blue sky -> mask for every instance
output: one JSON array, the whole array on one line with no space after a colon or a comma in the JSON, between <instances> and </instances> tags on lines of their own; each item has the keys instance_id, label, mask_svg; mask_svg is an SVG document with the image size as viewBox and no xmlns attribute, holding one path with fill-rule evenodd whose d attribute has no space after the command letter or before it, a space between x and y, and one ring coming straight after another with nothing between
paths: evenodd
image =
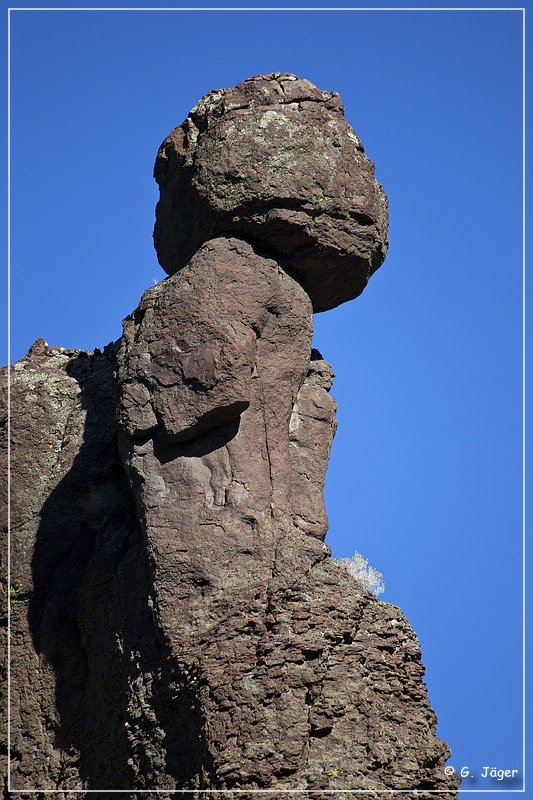
<instances>
[{"instance_id":1,"label":"blue sky","mask_svg":"<svg viewBox=\"0 0 533 800\"><path fill-rule=\"evenodd\" d=\"M360 552L385 575L385 600L402 607L420 638L430 697L439 718L439 734L452 746L451 764L479 775L482 765L522 770L521 556L522 118L522 17L518 11L319 11L27 12L12 13L11 202L12 361L19 359L38 336L55 345L93 349L119 337L122 319L136 306L143 290L164 277L151 243L157 189L151 174L158 145L204 93L262 72L291 71L341 95L348 118L363 142L390 200L390 252L360 299L315 317L315 345L333 365L340 420L325 487L331 528L327 538L336 557ZM502 783L476 778L462 788L502 790Z\"/></svg>"}]
</instances>

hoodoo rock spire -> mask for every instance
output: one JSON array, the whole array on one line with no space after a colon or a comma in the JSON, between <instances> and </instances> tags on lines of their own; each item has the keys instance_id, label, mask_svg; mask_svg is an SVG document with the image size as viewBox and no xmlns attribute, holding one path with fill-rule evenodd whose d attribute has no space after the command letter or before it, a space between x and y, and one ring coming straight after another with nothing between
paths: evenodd
<instances>
[{"instance_id":1,"label":"hoodoo rock spire","mask_svg":"<svg viewBox=\"0 0 533 800\"><path fill-rule=\"evenodd\" d=\"M124 324L121 340L91 354L49 346L41 340L12 369L12 611L11 784L13 789L160 790L159 799L186 788L199 798L204 790L417 790L419 797L456 798L456 781L443 773L449 749L436 735L436 719L427 697L417 639L400 609L378 600L331 558L323 496L324 476L336 425L331 368L312 345L313 311L324 311L358 296L387 254L387 200L358 137L345 120L340 98L290 74L275 72L206 95L160 146L154 170L160 190L154 238L159 261L170 276L148 290Z\"/></svg>"}]
</instances>

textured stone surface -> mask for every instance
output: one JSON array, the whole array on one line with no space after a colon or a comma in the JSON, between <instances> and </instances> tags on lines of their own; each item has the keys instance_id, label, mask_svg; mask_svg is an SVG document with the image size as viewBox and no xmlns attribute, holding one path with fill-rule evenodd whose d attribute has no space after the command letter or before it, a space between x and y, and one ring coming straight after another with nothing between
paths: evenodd
<instances>
[{"instance_id":1,"label":"textured stone surface","mask_svg":"<svg viewBox=\"0 0 533 800\"><path fill-rule=\"evenodd\" d=\"M51 348L40 339L11 370L11 555L12 789L99 789L144 790L147 797L209 797L204 790L218 789L229 800L234 789L304 789L323 790L417 790L420 797L456 798L456 779L443 776L448 747L437 738L416 637L400 610L373 597L330 557L322 485L336 424L331 368L312 346L312 304L331 303L328 285L344 285L332 254L330 277L311 286L304 274L288 273L266 220L263 237L246 235L240 221L234 230L198 238L187 265L145 293L137 309L125 320L123 337L100 353ZM329 148L328 113L345 126L337 98L289 76L256 79L202 101L190 119L222 115L261 112L299 103L304 135L313 115L317 141ZM358 167L379 200L368 161ZM341 240L347 217L328 215ZM327 252L321 228L312 252ZM285 153L285 132L268 131ZM5 414L0 419L4 450L7 430ZM345 285L336 300L347 299Z\"/></svg>"},{"instance_id":2,"label":"textured stone surface","mask_svg":"<svg viewBox=\"0 0 533 800\"><path fill-rule=\"evenodd\" d=\"M210 241L201 248L181 274L161 283L146 292L138 308L125 324L121 350L119 381L122 387L118 420L129 435L142 435L159 426L159 438L177 441L191 439L202 432L236 419L250 404L250 396L258 359L269 379L264 381L264 392L276 393L288 416L308 365L312 332L311 309L308 297L298 284L286 275L274 261L257 256L250 245L236 239L221 238ZM286 426L279 418L271 424ZM266 414L271 405L265 397Z\"/></svg>"},{"instance_id":3,"label":"textured stone surface","mask_svg":"<svg viewBox=\"0 0 533 800\"><path fill-rule=\"evenodd\" d=\"M267 425L260 425L262 382L255 376L249 406L239 419L182 444L151 438L129 439L129 463L145 536L141 536L118 454L113 424L112 377L116 347L91 355L38 344L12 370L13 441L12 602L12 787L89 788L257 787L358 788L444 787L442 765L448 749L434 735L434 716L427 699L418 644L401 611L366 594L332 559L321 539L325 531L306 527L323 513L323 507L308 518L280 510L271 482L264 493L249 490L266 479L258 463L266 458ZM331 371L315 350L285 428L293 463L291 493L303 507L305 464L315 441L317 466L324 470L332 429ZM229 478L228 466L243 478L213 503L217 487ZM321 496L321 471L306 497ZM296 302L303 297L294 283Z\"/></svg>"},{"instance_id":4,"label":"textured stone surface","mask_svg":"<svg viewBox=\"0 0 533 800\"><path fill-rule=\"evenodd\" d=\"M140 510L153 577L154 617L176 675L176 697L187 687L190 706L201 710L205 731L203 763L210 773L191 775L188 786L314 788L445 788L443 768L448 748L434 736L435 719L426 696L418 644L400 610L380 602L362 590L331 558L323 539L328 528L323 503L323 480L335 425L335 404L328 393L333 378L329 366L311 346L311 304L297 282L242 241L218 238L203 246L184 270L145 293L138 310L126 321L117 363L120 445ZM211 427L199 433L197 416L173 426L147 406L146 423L139 423L137 406L128 400L141 384L162 408L171 409L179 392L198 392L198 400L178 402L179 409L195 407L200 415L208 408ZM209 386L204 379L204 349L210 347L213 319L218 320L221 339L227 340L226 325L239 336L245 359L214 359ZM158 381L158 352L168 352L172 342L180 344L173 371ZM185 357L189 368L185 377L181 366ZM246 407L238 412L237 398ZM227 392L232 382L237 395Z\"/></svg>"},{"instance_id":5,"label":"textured stone surface","mask_svg":"<svg viewBox=\"0 0 533 800\"><path fill-rule=\"evenodd\" d=\"M353 129L346 123L342 104L337 93L321 91L308 81L284 73L252 77L234 88L211 92L202 99L185 120L161 145L154 169L161 195L157 206L154 238L160 264L170 275L183 267L204 241L222 233L243 236L277 259L296 276L311 298L315 312L331 308L360 294L374 271L382 264L387 248L387 200L374 175L374 169Z\"/></svg>"},{"instance_id":6,"label":"textured stone surface","mask_svg":"<svg viewBox=\"0 0 533 800\"><path fill-rule=\"evenodd\" d=\"M183 740L194 741L197 728L175 709L171 710L169 663L165 649L155 630L152 612L152 582L141 531L136 521L133 499L117 448L113 391L114 346L94 354L48 347L41 339L11 371L12 444L11 565L11 788L129 788L136 785L136 773L142 773L144 786L172 786L186 779L173 759ZM162 741L173 741L172 747L162 748ZM5 370L0 388L5 396ZM1 440L5 459L6 438ZM168 727L173 716L173 731Z\"/></svg>"}]
</instances>

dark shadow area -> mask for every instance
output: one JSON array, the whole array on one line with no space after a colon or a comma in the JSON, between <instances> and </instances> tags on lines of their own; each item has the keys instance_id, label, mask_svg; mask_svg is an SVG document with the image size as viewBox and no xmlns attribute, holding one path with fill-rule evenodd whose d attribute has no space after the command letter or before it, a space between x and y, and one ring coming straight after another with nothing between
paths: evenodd
<instances>
[{"instance_id":1,"label":"dark shadow area","mask_svg":"<svg viewBox=\"0 0 533 800\"><path fill-rule=\"evenodd\" d=\"M240 415L227 424L211 429L193 439L184 442L176 443L154 436L154 454L161 464L167 463L179 457L200 457L208 454L228 444L237 435L240 424Z\"/></svg>"},{"instance_id":2,"label":"dark shadow area","mask_svg":"<svg viewBox=\"0 0 533 800\"><path fill-rule=\"evenodd\" d=\"M61 765L50 778L61 788L64 773L71 773L67 785L72 786L72 774L78 773L88 789L149 789L167 785L182 788L202 786L212 768L204 746L198 688L188 689L186 678L178 674L160 640L153 617L152 579L142 533L136 517L134 499L117 448L113 372L117 347L110 345L102 353L72 358L66 371L80 384L80 402L85 415L83 441L69 470L42 506L31 567L34 589L29 601L28 619L35 649L53 669L55 680L55 708L43 712L43 723L61 754ZM212 432L218 447L220 439Z\"/></svg>"}]
</instances>

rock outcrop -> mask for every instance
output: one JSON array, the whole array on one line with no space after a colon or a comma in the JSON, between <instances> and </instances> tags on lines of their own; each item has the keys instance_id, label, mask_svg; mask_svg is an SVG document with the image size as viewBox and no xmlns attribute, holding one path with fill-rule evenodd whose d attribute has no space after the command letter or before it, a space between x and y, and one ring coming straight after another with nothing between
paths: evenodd
<instances>
[{"instance_id":1,"label":"rock outcrop","mask_svg":"<svg viewBox=\"0 0 533 800\"><path fill-rule=\"evenodd\" d=\"M336 424L331 369L312 345L312 313L359 295L386 252L386 200L360 142L344 120L340 99L288 74L255 77L234 88L208 94L162 145L155 166L161 190L155 234L159 259L171 276L147 291L125 323L122 339L93 354L50 347L40 339L11 371L11 787L17 789L162 790L161 798L183 790L279 790L393 789L441 791L442 799L456 797L456 782L443 774L449 748L437 738L415 635L399 608L376 600L331 558L322 486Z\"/></svg>"},{"instance_id":2,"label":"rock outcrop","mask_svg":"<svg viewBox=\"0 0 533 800\"><path fill-rule=\"evenodd\" d=\"M208 93L161 145L154 168L161 195L156 211L155 244L161 266L171 275L185 266L203 242L220 235L238 235L280 262L301 283L311 299L315 311L325 310L358 296L387 254L387 199L380 185L375 181L373 163L365 156L363 145L345 119L339 94L321 91L310 83L287 73L253 77L233 88Z\"/></svg>"}]
</instances>

